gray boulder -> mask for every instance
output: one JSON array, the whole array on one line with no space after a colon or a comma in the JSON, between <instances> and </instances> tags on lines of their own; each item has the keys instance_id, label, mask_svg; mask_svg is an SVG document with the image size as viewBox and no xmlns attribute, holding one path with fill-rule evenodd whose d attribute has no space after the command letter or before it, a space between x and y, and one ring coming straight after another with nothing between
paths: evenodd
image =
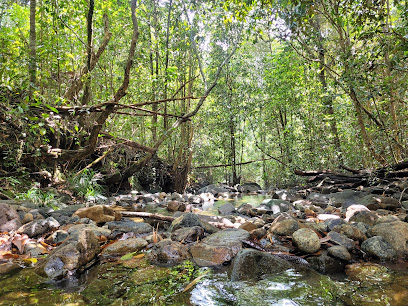
<instances>
[{"instance_id":1,"label":"gray boulder","mask_svg":"<svg viewBox=\"0 0 408 306\"><path fill-rule=\"evenodd\" d=\"M175 219L170 226L169 231L172 232L178 229L185 227L190 227L199 226L203 228L208 233L214 233L218 231L218 229L211 225L209 223L202 220L195 214L189 213L187 213Z\"/></svg>"},{"instance_id":2,"label":"gray boulder","mask_svg":"<svg viewBox=\"0 0 408 306\"><path fill-rule=\"evenodd\" d=\"M124 219L121 221L115 221L107 222L105 225L108 229L112 231L112 232L111 236L114 237L120 234L124 233L133 232L135 235L149 233L153 231L153 229L151 225L146 223L140 222L135 222L132 220L128 219Z\"/></svg>"},{"instance_id":3,"label":"gray boulder","mask_svg":"<svg viewBox=\"0 0 408 306\"><path fill-rule=\"evenodd\" d=\"M202 227L198 226L193 226L195 227L191 227L181 228L176 230L171 234L171 238L173 241L184 242L194 242L203 238L204 234L204 230Z\"/></svg>"},{"instance_id":4,"label":"gray boulder","mask_svg":"<svg viewBox=\"0 0 408 306\"><path fill-rule=\"evenodd\" d=\"M338 245L340 245L344 247L348 250L352 249L354 246L354 241L346 236L342 234L338 233L334 231L332 231L328 233L329 238L330 236L330 241Z\"/></svg>"},{"instance_id":5,"label":"gray boulder","mask_svg":"<svg viewBox=\"0 0 408 306\"><path fill-rule=\"evenodd\" d=\"M166 239L157 243L152 247L151 252L148 256L149 261L155 264L167 266L170 266L178 264L190 258L190 255L187 247L179 242L172 241L168 239Z\"/></svg>"},{"instance_id":6,"label":"gray boulder","mask_svg":"<svg viewBox=\"0 0 408 306\"><path fill-rule=\"evenodd\" d=\"M0 201L0 232L8 232L19 229L21 225L21 223L20 218L16 210L8 205L9 204L1 203Z\"/></svg>"},{"instance_id":7,"label":"gray boulder","mask_svg":"<svg viewBox=\"0 0 408 306\"><path fill-rule=\"evenodd\" d=\"M370 238L369 238L362 243L361 245L361 249L365 252L370 255L378 258L382 260L390 260L394 259L397 255L397 254L390 244L381 236L375 236Z\"/></svg>"},{"instance_id":8,"label":"gray boulder","mask_svg":"<svg viewBox=\"0 0 408 306\"><path fill-rule=\"evenodd\" d=\"M287 261L271 254L251 249L243 249L238 252L232 264L231 279L233 281L240 281L257 280L261 279L264 275L272 274L281 273L293 267L293 265Z\"/></svg>"},{"instance_id":9,"label":"gray boulder","mask_svg":"<svg viewBox=\"0 0 408 306\"><path fill-rule=\"evenodd\" d=\"M127 239L118 241L110 245L104 249L102 254L106 255L109 254L123 254L132 252L136 252L141 250L148 245L147 241L141 238L129 238Z\"/></svg>"},{"instance_id":10,"label":"gray boulder","mask_svg":"<svg viewBox=\"0 0 408 306\"><path fill-rule=\"evenodd\" d=\"M400 221L395 222L381 223L374 226L367 231L367 237L381 236L388 242L397 253L398 257L404 255L408 253L407 243L408 239L408 223Z\"/></svg>"},{"instance_id":11,"label":"gray boulder","mask_svg":"<svg viewBox=\"0 0 408 306\"><path fill-rule=\"evenodd\" d=\"M219 215L228 215L232 213L236 210L234 205L230 203L227 203L222 205L218 208L218 212L221 214Z\"/></svg>"},{"instance_id":12,"label":"gray boulder","mask_svg":"<svg viewBox=\"0 0 408 306\"><path fill-rule=\"evenodd\" d=\"M20 227L17 231L18 233L23 234L27 234L30 238L34 238L37 237L54 230L60 227L60 225L57 220L56 220L52 217L48 217L50 218L40 220L36 220L28 223Z\"/></svg>"},{"instance_id":13,"label":"gray boulder","mask_svg":"<svg viewBox=\"0 0 408 306\"><path fill-rule=\"evenodd\" d=\"M93 231L85 229L78 233L77 239L70 239L65 243L53 250L41 265L36 270L38 274L54 279L59 279L77 272L84 270L87 266L95 257L99 253L100 249L98 240Z\"/></svg>"},{"instance_id":14,"label":"gray boulder","mask_svg":"<svg viewBox=\"0 0 408 306\"><path fill-rule=\"evenodd\" d=\"M225 229L227 230L220 231L205 238L199 243L190 246L190 252L197 265L202 266L216 266L221 265L232 260L238 251L242 249L242 240L248 239L250 235L247 231L240 229Z\"/></svg>"},{"instance_id":15,"label":"gray boulder","mask_svg":"<svg viewBox=\"0 0 408 306\"><path fill-rule=\"evenodd\" d=\"M285 219L281 218L277 218L272 224L269 230L269 232L279 235L285 236L289 236L299 229L299 227L298 223L295 219L291 218Z\"/></svg>"},{"instance_id":16,"label":"gray boulder","mask_svg":"<svg viewBox=\"0 0 408 306\"><path fill-rule=\"evenodd\" d=\"M351 255L345 247L338 245L337 246L333 246L329 248L327 250L330 255L336 258L346 261L350 261L351 259Z\"/></svg>"}]
</instances>

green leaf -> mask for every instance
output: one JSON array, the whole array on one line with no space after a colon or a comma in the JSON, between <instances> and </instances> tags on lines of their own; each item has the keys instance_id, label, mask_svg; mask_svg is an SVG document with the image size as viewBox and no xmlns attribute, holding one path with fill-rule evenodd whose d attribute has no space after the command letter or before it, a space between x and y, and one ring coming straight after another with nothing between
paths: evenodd
<instances>
[{"instance_id":1,"label":"green leaf","mask_svg":"<svg viewBox=\"0 0 408 306\"><path fill-rule=\"evenodd\" d=\"M41 136L42 136L46 134L46 129L45 128L41 128L39 132Z\"/></svg>"},{"instance_id":2,"label":"green leaf","mask_svg":"<svg viewBox=\"0 0 408 306\"><path fill-rule=\"evenodd\" d=\"M128 260L132 259L136 252L131 252L133 253L129 253L125 255L120 258L122 260Z\"/></svg>"}]
</instances>

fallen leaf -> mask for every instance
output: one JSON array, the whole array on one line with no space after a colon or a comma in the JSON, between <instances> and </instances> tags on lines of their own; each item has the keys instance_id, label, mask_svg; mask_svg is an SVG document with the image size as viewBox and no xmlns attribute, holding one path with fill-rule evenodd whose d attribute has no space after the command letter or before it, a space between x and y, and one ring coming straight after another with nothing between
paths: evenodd
<instances>
[{"instance_id":1,"label":"fallen leaf","mask_svg":"<svg viewBox=\"0 0 408 306\"><path fill-rule=\"evenodd\" d=\"M24 262L29 264L33 264L37 263L38 259L37 261L37 258L26 258L28 259L23 259Z\"/></svg>"},{"instance_id":2,"label":"fallen leaf","mask_svg":"<svg viewBox=\"0 0 408 306\"><path fill-rule=\"evenodd\" d=\"M133 251L132 253L128 253L128 254L122 256L120 259L126 261L124 260L128 260L132 259L135 253Z\"/></svg>"},{"instance_id":3,"label":"fallen leaf","mask_svg":"<svg viewBox=\"0 0 408 306\"><path fill-rule=\"evenodd\" d=\"M22 235L18 234L16 235L15 235L12 241L12 242L17 248L20 254L22 254L23 253L25 244L31 241L31 239L27 236L29 235L24 234Z\"/></svg>"}]
</instances>

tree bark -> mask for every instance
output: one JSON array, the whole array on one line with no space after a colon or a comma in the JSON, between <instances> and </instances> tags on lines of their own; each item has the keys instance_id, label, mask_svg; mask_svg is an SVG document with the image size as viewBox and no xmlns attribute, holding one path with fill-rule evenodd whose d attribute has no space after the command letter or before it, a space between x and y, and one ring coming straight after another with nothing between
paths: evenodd
<instances>
[{"instance_id":1,"label":"tree bark","mask_svg":"<svg viewBox=\"0 0 408 306\"><path fill-rule=\"evenodd\" d=\"M29 95L32 100L33 96L33 92L36 86L37 80L36 72L37 66L36 68L37 63L36 54L36 0L30 0L30 23L29 46L29 83L30 81L29 88Z\"/></svg>"}]
</instances>

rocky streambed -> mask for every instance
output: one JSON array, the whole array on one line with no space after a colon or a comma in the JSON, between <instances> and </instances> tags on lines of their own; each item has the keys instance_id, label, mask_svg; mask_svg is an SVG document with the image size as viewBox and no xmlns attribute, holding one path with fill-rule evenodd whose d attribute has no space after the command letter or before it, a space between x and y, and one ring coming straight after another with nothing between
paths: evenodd
<instances>
[{"instance_id":1,"label":"rocky streambed","mask_svg":"<svg viewBox=\"0 0 408 306\"><path fill-rule=\"evenodd\" d=\"M403 188L373 187L352 189L312 190L299 189L263 191L256 185L241 186L237 191L226 186L209 185L195 194L160 193L152 194L138 192L112 197L103 205L88 203L82 204L60 203L60 209L39 208L31 203L4 201L0 202L0 224L2 255L0 266L0 305L15 304L117 304L232 305L259 305L263 301L269 304L327 304L364 305L368 303L382 305L403 305L408 295L407 253L408 227L406 210L408 197Z\"/></svg>"}]
</instances>

